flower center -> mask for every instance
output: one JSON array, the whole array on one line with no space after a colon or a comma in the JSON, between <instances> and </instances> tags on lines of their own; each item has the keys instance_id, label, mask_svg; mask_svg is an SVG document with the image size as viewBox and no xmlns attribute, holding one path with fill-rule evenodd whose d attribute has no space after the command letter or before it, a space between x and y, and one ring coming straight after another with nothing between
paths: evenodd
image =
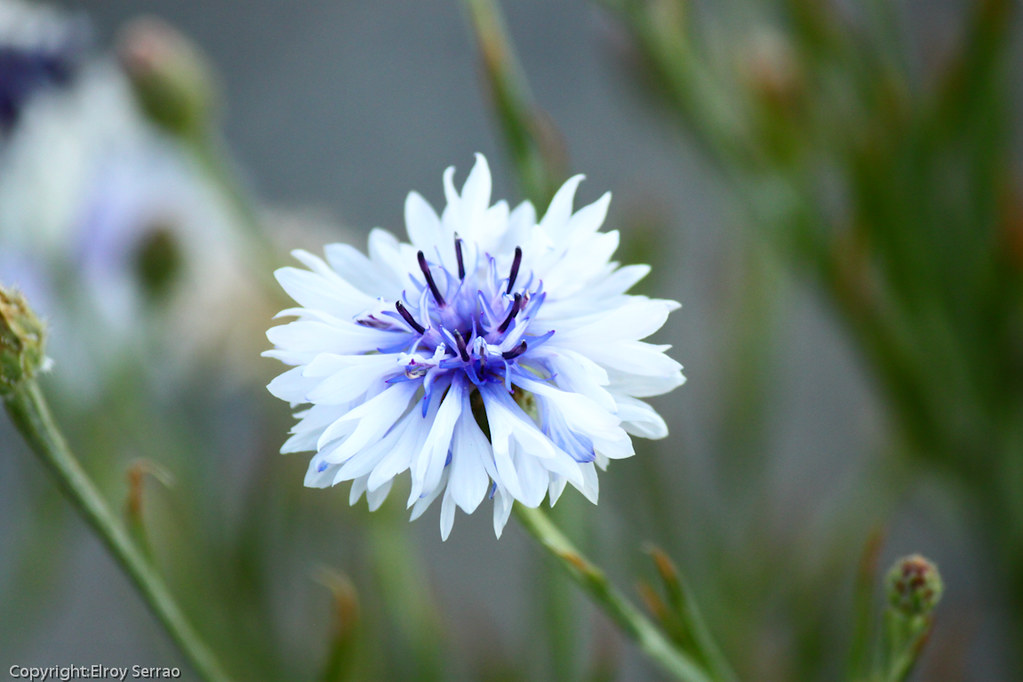
<instances>
[{"instance_id":1,"label":"flower center","mask_svg":"<svg viewBox=\"0 0 1023 682\"><path fill-rule=\"evenodd\" d=\"M402 341L380 352L401 353L405 372L389 380L393 382L423 378L427 386L443 376L461 374L477 386L501 381L511 390L511 373L529 351L550 338L553 330L539 335L529 333L529 324L541 307L546 296L539 281L520 272L524 252L517 246L506 276L499 270L495 259L487 253L470 258L462 239L456 237L454 244L457 266L454 273L441 263L428 261L423 251L417 253L418 273L411 273L413 287L405 291L393 307L357 319L360 324L404 333Z\"/></svg>"}]
</instances>

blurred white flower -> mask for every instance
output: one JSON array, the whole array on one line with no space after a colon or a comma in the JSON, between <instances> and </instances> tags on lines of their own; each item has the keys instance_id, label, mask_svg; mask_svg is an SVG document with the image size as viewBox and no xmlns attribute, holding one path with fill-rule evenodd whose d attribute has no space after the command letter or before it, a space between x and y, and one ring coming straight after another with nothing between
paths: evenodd
<instances>
[{"instance_id":1,"label":"blurred white flower","mask_svg":"<svg viewBox=\"0 0 1023 682\"><path fill-rule=\"evenodd\" d=\"M192 159L170 138L151 128L139 113L127 80L112 62L100 61L84 66L72 87L29 102L0 159L0 281L19 286L50 323L51 354L58 366L54 377L87 399L111 368L130 356L148 352L173 329L164 362L150 368L174 379L196 350L207 347L216 335L231 332L230 325L248 306L239 304L256 289L244 267L243 245L219 196L208 185Z\"/></svg>"},{"instance_id":2,"label":"blurred white flower","mask_svg":"<svg viewBox=\"0 0 1023 682\"><path fill-rule=\"evenodd\" d=\"M629 434L659 439L668 433L662 418L640 398L664 393L684 383L680 365L663 353L668 347L640 341L661 327L677 303L624 293L650 270L644 265L621 266L609 260L618 245L618 232L600 233L611 195L573 213L573 197L582 176L573 177L559 190L541 222L528 201L511 211L505 201L490 205L491 177L485 159L479 155L460 195L453 185L453 167L443 175L447 206L439 217L418 193L409 194L404 212L411 245L378 228L369 235L369 258L348 245L326 245L326 262L302 250L293 253L309 270L286 267L275 272L280 284L301 307L281 312L298 320L268 330L275 349L264 353L294 367L271 382L269 391L294 405L308 403L281 452L314 451L305 483L320 488L351 479L351 503L366 493L371 510L381 505L397 475L410 470L412 519L416 518L442 494L441 537L449 536L456 506L471 514L489 493L494 499L494 530L499 537L515 500L534 508L548 495L553 505L569 482L594 503L598 494L597 467L634 454Z\"/></svg>"}]
</instances>

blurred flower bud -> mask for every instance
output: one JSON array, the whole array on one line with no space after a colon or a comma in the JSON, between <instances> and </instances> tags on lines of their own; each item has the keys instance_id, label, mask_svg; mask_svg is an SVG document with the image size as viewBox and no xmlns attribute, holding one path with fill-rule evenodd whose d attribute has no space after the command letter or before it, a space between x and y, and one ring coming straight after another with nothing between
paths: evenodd
<instances>
[{"instance_id":1,"label":"blurred flower bud","mask_svg":"<svg viewBox=\"0 0 1023 682\"><path fill-rule=\"evenodd\" d=\"M214 89L211 74L205 59L196 46L171 26L157 18L139 18L128 24L123 30L118 51L121 65L131 82L141 110L154 124L175 135L190 137L203 133L211 119L214 107Z\"/></svg>"},{"instance_id":2,"label":"blurred flower bud","mask_svg":"<svg viewBox=\"0 0 1023 682\"><path fill-rule=\"evenodd\" d=\"M753 31L738 51L740 84L746 91L748 98L750 131L763 152L775 163L789 165L805 155L809 138L806 76L793 47L786 36L770 28L760 28Z\"/></svg>"},{"instance_id":3,"label":"blurred flower bud","mask_svg":"<svg viewBox=\"0 0 1023 682\"><path fill-rule=\"evenodd\" d=\"M886 576L886 581L889 603L892 608L908 617L925 616L931 612L940 600L943 590L943 582L935 565L920 555L912 555L896 561Z\"/></svg>"},{"instance_id":4,"label":"blurred flower bud","mask_svg":"<svg viewBox=\"0 0 1023 682\"><path fill-rule=\"evenodd\" d=\"M770 109L781 111L787 110L796 106L804 89L804 78L796 55L786 38L776 31L764 29L754 32L745 47L742 68L747 85L757 98Z\"/></svg>"},{"instance_id":5,"label":"blurred flower bud","mask_svg":"<svg viewBox=\"0 0 1023 682\"><path fill-rule=\"evenodd\" d=\"M25 299L19 292L0 286L0 396L6 396L14 392L21 383L32 378L38 370L45 369L47 361L44 354L44 325L29 307Z\"/></svg>"}]
</instances>

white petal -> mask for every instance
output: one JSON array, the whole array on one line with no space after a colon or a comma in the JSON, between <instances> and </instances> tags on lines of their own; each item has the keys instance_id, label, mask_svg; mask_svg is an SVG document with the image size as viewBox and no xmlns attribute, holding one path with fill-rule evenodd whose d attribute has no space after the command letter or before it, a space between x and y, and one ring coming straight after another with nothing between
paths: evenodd
<instances>
[{"instance_id":1,"label":"white petal","mask_svg":"<svg viewBox=\"0 0 1023 682\"><path fill-rule=\"evenodd\" d=\"M587 289L593 280L603 277L608 267L609 260L619 245L619 234L617 230L604 233L599 233L580 240L575 240L568 244L561 256L537 267L537 276L543 280L547 289L561 296L566 297Z\"/></svg>"},{"instance_id":2,"label":"white petal","mask_svg":"<svg viewBox=\"0 0 1023 682\"><path fill-rule=\"evenodd\" d=\"M386 355L368 356L364 364L355 365L339 370L317 382L314 388L308 391L307 402L328 405L347 405L374 389L378 392L385 386L384 382L388 375L380 367L391 368L395 363L395 359Z\"/></svg>"},{"instance_id":3,"label":"white petal","mask_svg":"<svg viewBox=\"0 0 1023 682\"><path fill-rule=\"evenodd\" d=\"M574 197L579 184L584 179L584 175L576 175L564 183L554 196L546 213L541 221L540 226L556 243L567 236L567 230L572 211Z\"/></svg>"},{"instance_id":4,"label":"white petal","mask_svg":"<svg viewBox=\"0 0 1023 682\"><path fill-rule=\"evenodd\" d=\"M452 434L462 409L464 389L461 382L455 381L451 385L443 399L437 412L422 450L415 459L412 468L412 485L408 504L411 506L420 495L437 487L443 473L448 453L451 447ZM440 390L441 386L433 389Z\"/></svg>"},{"instance_id":5,"label":"white petal","mask_svg":"<svg viewBox=\"0 0 1023 682\"><path fill-rule=\"evenodd\" d=\"M614 370L624 373L669 380L674 383L670 388L680 385L684 380L681 375L682 366L664 353L670 346L649 344L641 341L616 341L603 344L591 341L584 345L580 344L580 351L609 370Z\"/></svg>"},{"instance_id":6,"label":"white petal","mask_svg":"<svg viewBox=\"0 0 1023 682\"><path fill-rule=\"evenodd\" d=\"M641 375L624 372L611 368L607 369L610 380L609 389L616 394L621 393L640 398L649 397L664 394L685 383L686 379L681 373L681 366L678 370L671 373L659 375L651 374Z\"/></svg>"},{"instance_id":7,"label":"white petal","mask_svg":"<svg viewBox=\"0 0 1023 682\"><path fill-rule=\"evenodd\" d=\"M410 522L418 519L428 508L444 489L443 482L431 491L419 498L412 507L410 518Z\"/></svg>"},{"instance_id":8,"label":"white petal","mask_svg":"<svg viewBox=\"0 0 1023 682\"><path fill-rule=\"evenodd\" d=\"M332 481L336 467L332 467L324 464L322 459L318 457L314 457L310 462L305 478L304 483L305 487L324 488L332 485Z\"/></svg>"},{"instance_id":9,"label":"white petal","mask_svg":"<svg viewBox=\"0 0 1023 682\"><path fill-rule=\"evenodd\" d=\"M425 418L418 409L413 409L406 417L404 427L397 441L371 472L368 482L368 487L371 491L391 480L396 476L409 468L413 457L421 451L432 422L432 417L437 409L434 405Z\"/></svg>"},{"instance_id":10,"label":"white petal","mask_svg":"<svg viewBox=\"0 0 1023 682\"><path fill-rule=\"evenodd\" d=\"M607 192L596 201L582 208L574 213L568 221L567 234L571 237L581 234L596 232L605 221L612 194Z\"/></svg>"},{"instance_id":11,"label":"white petal","mask_svg":"<svg viewBox=\"0 0 1023 682\"><path fill-rule=\"evenodd\" d=\"M608 457L615 458L627 457L633 454L630 437L620 428L618 418L604 410L594 401L586 396L577 393L564 391L540 382L530 381L519 381L520 385L551 403L551 409L556 409L571 430L589 437L593 442L595 447Z\"/></svg>"},{"instance_id":12,"label":"white petal","mask_svg":"<svg viewBox=\"0 0 1023 682\"><path fill-rule=\"evenodd\" d=\"M270 328L266 335L269 340L280 348L293 352L317 354L327 352L342 354L353 354L375 352L378 348L392 345L398 336L394 333L353 324L329 324L319 321L301 320Z\"/></svg>"},{"instance_id":13,"label":"white petal","mask_svg":"<svg viewBox=\"0 0 1023 682\"><path fill-rule=\"evenodd\" d=\"M283 267L275 271L274 275L287 294L303 307L322 310L342 318L350 318L374 303L374 299L354 287L337 275L328 278L322 274L292 267Z\"/></svg>"},{"instance_id":14,"label":"white petal","mask_svg":"<svg viewBox=\"0 0 1023 682\"><path fill-rule=\"evenodd\" d=\"M483 500L490 483L489 471L497 475L494 459L493 449L473 415L473 410L468 392L464 392L461 413L455 426L451 442L451 471L448 481L448 488L453 499L466 514L472 514Z\"/></svg>"},{"instance_id":15,"label":"white petal","mask_svg":"<svg viewBox=\"0 0 1023 682\"><path fill-rule=\"evenodd\" d=\"M402 382L389 387L373 398L353 409L325 429L318 443L318 447L322 448L328 443L343 436L345 440L337 452L337 462L343 461L374 440L378 439L390 428L405 411L412 397L419 388L412 382Z\"/></svg>"},{"instance_id":16,"label":"white petal","mask_svg":"<svg viewBox=\"0 0 1023 682\"><path fill-rule=\"evenodd\" d=\"M411 444L419 445L414 436L410 438L406 433L411 425L423 420L420 412L412 410L403 417L378 441L364 448L346 460L340 468L334 481L352 480L367 476L388 458L392 458L389 462L397 464L401 462L400 468L391 475L396 475L408 467L410 459L414 453ZM382 479L378 478L374 480L374 489L379 486ZM383 476L384 464L378 477Z\"/></svg>"},{"instance_id":17,"label":"white petal","mask_svg":"<svg viewBox=\"0 0 1023 682\"><path fill-rule=\"evenodd\" d=\"M454 185L453 181L455 170L455 166L450 166L443 172L443 185L447 204L444 213L453 208L461 205L461 199Z\"/></svg>"},{"instance_id":18,"label":"white petal","mask_svg":"<svg viewBox=\"0 0 1023 682\"><path fill-rule=\"evenodd\" d=\"M469 174L463 187L461 198L463 205L464 217L469 218L477 217L488 208L491 194L491 176L488 164L485 158L482 154L477 153L475 163Z\"/></svg>"},{"instance_id":19,"label":"white petal","mask_svg":"<svg viewBox=\"0 0 1023 682\"><path fill-rule=\"evenodd\" d=\"M393 279L400 287L404 287L407 281L408 265L402 256L401 244L393 234L381 228L374 228L370 233L368 239L368 250L371 261L377 267L390 273L389 278ZM379 295L385 295L382 291Z\"/></svg>"},{"instance_id":20,"label":"white petal","mask_svg":"<svg viewBox=\"0 0 1023 682\"><path fill-rule=\"evenodd\" d=\"M619 268L599 282L591 285L588 289L589 296L599 299L604 299L623 294L648 274L651 269L649 265L635 264Z\"/></svg>"},{"instance_id":21,"label":"white petal","mask_svg":"<svg viewBox=\"0 0 1023 682\"><path fill-rule=\"evenodd\" d=\"M499 253L512 253L517 245L522 247L524 252L524 258L532 259L532 252L527 258L526 253L532 250L528 248L533 233L536 229L536 215L535 210L531 203L527 201L518 206L507 216L507 224L501 241L495 245L495 250Z\"/></svg>"},{"instance_id":22,"label":"white petal","mask_svg":"<svg viewBox=\"0 0 1023 682\"><path fill-rule=\"evenodd\" d=\"M553 507L562 494L566 486L567 481L563 476L553 475L550 478L548 493L549 506Z\"/></svg>"},{"instance_id":23,"label":"white petal","mask_svg":"<svg viewBox=\"0 0 1023 682\"><path fill-rule=\"evenodd\" d=\"M537 507L543 500L547 492L550 478L548 472L539 459L523 451L516 442L514 446L514 459L521 487L521 495L516 499L529 507Z\"/></svg>"},{"instance_id":24,"label":"white petal","mask_svg":"<svg viewBox=\"0 0 1023 682\"><path fill-rule=\"evenodd\" d=\"M618 415L622 422L623 428L631 434L652 439L661 439L668 435L667 425L657 412L648 404L637 399L626 396L617 396L616 401L618 405Z\"/></svg>"},{"instance_id":25,"label":"white petal","mask_svg":"<svg viewBox=\"0 0 1023 682\"><path fill-rule=\"evenodd\" d=\"M333 407L315 405L306 410L295 415L301 420L290 430L294 435L285 442L281 449L282 453L300 452L308 450L315 450L317 441L324 428L338 419L340 415L337 409Z\"/></svg>"},{"instance_id":26,"label":"white petal","mask_svg":"<svg viewBox=\"0 0 1023 682\"><path fill-rule=\"evenodd\" d=\"M445 494L442 502L440 518L440 526L442 541L446 541L450 534L453 525L456 505L451 494L450 490Z\"/></svg>"},{"instance_id":27,"label":"white petal","mask_svg":"<svg viewBox=\"0 0 1023 682\"><path fill-rule=\"evenodd\" d=\"M468 514L473 513L486 494L490 480L487 471L488 466L494 468L492 446L474 420L466 397L462 413L453 433L451 469L448 486L454 501Z\"/></svg>"},{"instance_id":28,"label":"white petal","mask_svg":"<svg viewBox=\"0 0 1023 682\"><path fill-rule=\"evenodd\" d=\"M583 485L575 486L592 504L597 504L599 491L599 481L595 464L591 462L579 465L583 473Z\"/></svg>"},{"instance_id":29,"label":"white petal","mask_svg":"<svg viewBox=\"0 0 1023 682\"><path fill-rule=\"evenodd\" d=\"M507 489L513 497L519 497L521 493L519 478L511 457L510 442L511 435L520 420L513 418L507 410L501 408L499 402L492 394L492 389L481 387L480 392L484 400L494 457L496 472L495 480L499 486Z\"/></svg>"},{"instance_id":30,"label":"white petal","mask_svg":"<svg viewBox=\"0 0 1023 682\"><path fill-rule=\"evenodd\" d=\"M366 491L367 477L364 476L352 481L349 497L349 505L354 506ZM335 485L338 481L335 477L334 483Z\"/></svg>"},{"instance_id":31,"label":"white petal","mask_svg":"<svg viewBox=\"0 0 1023 682\"><path fill-rule=\"evenodd\" d=\"M607 372L597 364L579 353L568 349L559 348L548 355L543 347L538 357L545 357L548 367L554 372L556 385L563 390L578 393L589 397L608 412L614 412L616 408L615 400L605 388L609 381Z\"/></svg>"},{"instance_id":32,"label":"white petal","mask_svg":"<svg viewBox=\"0 0 1023 682\"><path fill-rule=\"evenodd\" d=\"M403 284L395 278L390 268L382 268L349 244L336 243L325 245L325 255L330 266L347 281L372 298L382 297L388 299L398 299Z\"/></svg>"},{"instance_id":33,"label":"white petal","mask_svg":"<svg viewBox=\"0 0 1023 682\"><path fill-rule=\"evenodd\" d=\"M499 487L495 492L493 503L494 509L494 529L496 537L500 538L510 515L514 501L511 495Z\"/></svg>"},{"instance_id":34,"label":"white petal","mask_svg":"<svg viewBox=\"0 0 1023 682\"><path fill-rule=\"evenodd\" d=\"M367 491L366 495L367 499L368 507L370 511L376 511L383 503L391 490L393 483L393 478L388 480L376 489Z\"/></svg>"},{"instance_id":35,"label":"white petal","mask_svg":"<svg viewBox=\"0 0 1023 682\"><path fill-rule=\"evenodd\" d=\"M432 254L435 248L442 240L442 228L440 219L425 199L416 192L410 192L406 199L405 208L405 219L406 227L411 243L421 250L428 254Z\"/></svg>"},{"instance_id":36,"label":"white petal","mask_svg":"<svg viewBox=\"0 0 1023 682\"><path fill-rule=\"evenodd\" d=\"M637 340L647 337L662 327L671 311L678 308L678 304L673 301L635 296L629 296L625 304L615 308L563 321L558 325L556 334L558 344L571 347L577 343L605 342L623 340Z\"/></svg>"},{"instance_id":37,"label":"white petal","mask_svg":"<svg viewBox=\"0 0 1023 682\"><path fill-rule=\"evenodd\" d=\"M272 380L267 386L267 390L274 396L293 405L305 402L309 402L306 398L307 392L316 382L303 377L303 366L290 369Z\"/></svg>"}]
</instances>

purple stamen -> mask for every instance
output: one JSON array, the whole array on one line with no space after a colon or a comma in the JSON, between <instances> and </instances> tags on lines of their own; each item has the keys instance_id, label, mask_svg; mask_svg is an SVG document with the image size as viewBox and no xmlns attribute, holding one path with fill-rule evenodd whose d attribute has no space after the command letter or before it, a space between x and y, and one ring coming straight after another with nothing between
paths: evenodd
<instances>
[{"instance_id":1,"label":"purple stamen","mask_svg":"<svg viewBox=\"0 0 1023 682\"><path fill-rule=\"evenodd\" d=\"M468 362L470 359L467 349L466 343L463 337L459 331L455 329L454 335L459 354L463 361Z\"/></svg>"},{"instance_id":2,"label":"purple stamen","mask_svg":"<svg viewBox=\"0 0 1023 682\"><path fill-rule=\"evenodd\" d=\"M393 323L387 320L382 320L372 314L370 314L356 319L356 323L360 325L376 329L387 330L395 329Z\"/></svg>"},{"instance_id":3,"label":"purple stamen","mask_svg":"<svg viewBox=\"0 0 1023 682\"><path fill-rule=\"evenodd\" d=\"M395 306L398 312L407 323L417 332L421 334L425 333L426 329L418 323L402 303L401 301L396 301Z\"/></svg>"},{"instance_id":4,"label":"purple stamen","mask_svg":"<svg viewBox=\"0 0 1023 682\"><path fill-rule=\"evenodd\" d=\"M507 329L511 322L519 312L522 306L523 297L520 293L516 293L510 310L506 318L498 328L498 333L504 333Z\"/></svg>"},{"instance_id":5,"label":"purple stamen","mask_svg":"<svg viewBox=\"0 0 1023 682\"><path fill-rule=\"evenodd\" d=\"M520 247L516 246L514 254L514 257L510 272L508 285L506 293L510 294L512 290L515 281L516 281L522 258L522 251Z\"/></svg>"},{"instance_id":6,"label":"purple stamen","mask_svg":"<svg viewBox=\"0 0 1023 682\"><path fill-rule=\"evenodd\" d=\"M428 285L435 299L439 305L443 306L445 305L445 301L440 291L435 282L426 260L423 251L419 251L417 257L420 268L424 275Z\"/></svg>"},{"instance_id":7,"label":"purple stamen","mask_svg":"<svg viewBox=\"0 0 1023 682\"><path fill-rule=\"evenodd\" d=\"M519 345L512 349L508 351L502 352L502 357L506 360L511 360L523 354L527 349L527 345L526 341L522 341Z\"/></svg>"},{"instance_id":8,"label":"purple stamen","mask_svg":"<svg viewBox=\"0 0 1023 682\"><path fill-rule=\"evenodd\" d=\"M463 240L457 237L455 239L455 247L458 266L458 271L460 280L464 280L465 276L465 270L463 258L463 252L462 248Z\"/></svg>"}]
</instances>

